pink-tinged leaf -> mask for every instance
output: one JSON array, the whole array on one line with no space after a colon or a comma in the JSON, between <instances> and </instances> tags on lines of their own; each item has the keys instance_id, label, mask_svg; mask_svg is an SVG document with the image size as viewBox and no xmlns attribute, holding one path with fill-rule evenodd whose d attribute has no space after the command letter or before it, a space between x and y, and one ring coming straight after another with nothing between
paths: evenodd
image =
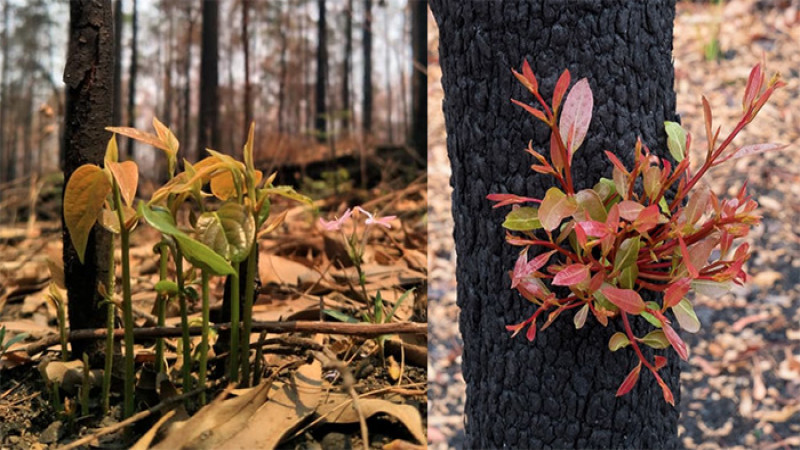
<instances>
[{"instance_id":1,"label":"pink-tinged leaf","mask_svg":"<svg viewBox=\"0 0 800 450\"><path fill-rule=\"evenodd\" d=\"M610 232L614 232L618 229L620 216L619 211L618 204L615 204L609 209L606 221L607 228Z\"/></svg>"},{"instance_id":2,"label":"pink-tinged leaf","mask_svg":"<svg viewBox=\"0 0 800 450\"><path fill-rule=\"evenodd\" d=\"M668 308L675 306L683 299L690 289L692 278L680 278L665 289L664 294L664 299L665 307Z\"/></svg>"},{"instance_id":3,"label":"pink-tinged leaf","mask_svg":"<svg viewBox=\"0 0 800 450\"><path fill-rule=\"evenodd\" d=\"M599 238L603 238L609 233L608 226L604 223L599 222L595 221L584 221L577 223L577 227L581 228L587 236Z\"/></svg>"},{"instance_id":4,"label":"pink-tinged leaf","mask_svg":"<svg viewBox=\"0 0 800 450\"><path fill-rule=\"evenodd\" d=\"M522 107L528 112L538 119L546 123L548 122L544 112L526 104L516 100L512 99L512 103Z\"/></svg>"},{"instance_id":5,"label":"pink-tinged leaf","mask_svg":"<svg viewBox=\"0 0 800 450\"><path fill-rule=\"evenodd\" d=\"M486 198L491 201L499 202L492 207L497 208L503 206L511 204L518 204L528 202L541 203L541 200L536 199L527 197L518 196L513 194L507 194L499 193L495 194L489 194Z\"/></svg>"},{"instance_id":6,"label":"pink-tinged leaf","mask_svg":"<svg viewBox=\"0 0 800 450\"><path fill-rule=\"evenodd\" d=\"M624 200L618 204L620 217L630 222L632 222L637 219L639 215L645 207L639 203L629 200Z\"/></svg>"},{"instance_id":7,"label":"pink-tinged leaf","mask_svg":"<svg viewBox=\"0 0 800 450\"><path fill-rule=\"evenodd\" d=\"M595 292L599 290L605 280L605 272L597 272L590 281L589 286L589 292Z\"/></svg>"},{"instance_id":8,"label":"pink-tinged leaf","mask_svg":"<svg viewBox=\"0 0 800 450\"><path fill-rule=\"evenodd\" d=\"M663 396L666 402L673 406L674 406L674 398L672 392L663 380L657 377L658 381L658 383L662 389ZM664 363L666 364L666 358Z\"/></svg>"},{"instance_id":9,"label":"pink-tinged leaf","mask_svg":"<svg viewBox=\"0 0 800 450\"><path fill-rule=\"evenodd\" d=\"M694 310L692 305L688 300L682 299L678 304L672 307L672 310L676 318L682 329L690 333L694 333L698 332L701 326L700 322Z\"/></svg>"},{"instance_id":10,"label":"pink-tinged leaf","mask_svg":"<svg viewBox=\"0 0 800 450\"><path fill-rule=\"evenodd\" d=\"M653 358L655 359L655 363L654 365L657 371L661 369L666 366L667 360L668 359L664 357L659 355L657 355Z\"/></svg>"},{"instance_id":11,"label":"pink-tinged leaf","mask_svg":"<svg viewBox=\"0 0 800 450\"><path fill-rule=\"evenodd\" d=\"M561 153L558 141L556 138L555 134L551 134L550 143L550 156L552 163L556 170L561 171L565 167L563 159Z\"/></svg>"},{"instance_id":12,"label":"pink-tinged leaf","mask_svg":"<svg viewBox=\"0 0 800 450\"><path fill-rule=\"evenodd\" d=\"M747 110L749 106L753 103L763 84L764 77L762 73L760 64L756 64L751 71L747 83L743 100L743 109Z\"/></svg>"},{"instance_id":13,"label":"pink-tinged leaf","mask_svg":"<svg viewBox=\"0 0 800 450\"><path fill-rule=\"evenodd\" d=\"M527 332L526 333L526 338L531 342L535 339L537 328L535 320L531 324Z\"/></svg>"},{"instance_id":14,"label":"pink-tinged leaf","mask_svg":"<svg viewBox=\"0 0 800 450\"><path fill-rule=\"evenodd\" d=\"M713 139L712 130L712 114L711 110L710 105L707 99L703 95L702 100L704 113L704 117L705 127L707 139L709 142L709 151L713 150L713 146L712 137Z\"/></svg>"},{"instance_id":15,"label":"pink-tinged leaf","mask_svg":"<svg viewBox=\"0 0 800 450\"><path fill-rule=\"evenodd\" d=\"M682 257L682 262L686 267L693 280L699 277L699 273L697 268L693 264L686 245L682 237L679 237L679 242L680 250Z\"/></svg>"},{"instance_id":16,"label":"pink-tinged leaf","mask_svg":"<svg viewBox=\"0 0 800 450\"><path fill-rule=\"evenodd\" d=\"M528 263L528 269L530 272L534 272L538 270L546 264L549 259L557 250L553 250L538 255Z\"/></svg>"},{"instance_id":17,"label":"pink-tinged leaf","mask_svg":"<svg viewBox=\"0 0 800 450\"><path fill-rule=\"evenodd\" d=\"M588 238L585 232L582 227L578 226L575 226L574 229L576 235L576 239L578 243L578 244L581 248L585 248L588 242Z\"/></svg>"},{"instance_id":18,"label":"pink-tinged leaf","mask_svg":"<svg viewBox=\"0 0 800 450\"><path fill-rule=\"evenodd\" d=\"M704 185L695 190L693 194L690 198L684 211L684 215L687 224L694 225L702 216L704 212L708 209L710 198L710 189Z\"/></svg>"},{"instance_id":19,"label":"pink-tinged leaf","mask_svg":"<svg viewBox=\"0 0 800 450\"><path fill-rule=\"evenodd\" d=\"M738 149L733 155L730 159L736 159L766 152L771 151L782 150L788 146L783 144L769 143L765 143L763 144L748 145Z\"/></svg>"},{"instance_id":20,"label":"pink-tinged leaf","mask_svg":"<svg viewBox=\"0 0 800 450\"><path fill-rule=\"evenodd\" d=\"M607 286L601 290L601 291L610 302L628 314L639 314L645 310L646 306L640 295L636 291L629 289L622 289L611 286Z\"/></svg>"},{"instance_id":21,"label":"pink-tinged leaf","mask_svg":"<svg viewBox=\"0 0 800 450\"><path fill-rule=\"evenodd\" d=\"M527 60L524 60L523 65L523 75L533 87L533 92L538 91L538 83L536 77L531 68Z\"/></svg>"},{"instance_id":22,"label":"pink-tinged leaf","mask_svg":"<svg viewBox=\"0 0 800 450\"><path fill-rule=\"evenodd\" d=\"M565 286L574 286L588 279L590 275L589 267L582 264L573 264L566 267L556 274L552 281L552 285Z\"/></svg>"},{"instance_id":23,"label":"pink-tinged leaf","mask_svg":"<svg viewBox=\"0 0 800 450\"><path fill-rule=\"evenodd\" d=\"M557 188L553 187L548 190L544 198L538 211L540 221L545 230L551 231L558 227L563 219L571 215L577 208L577 203L573 197L569 197Z\"/></svg>"},{"instance_id":24,"label":"pink-tinged leaf","mask_svg":"<svg viewBox=\"0 0 800 450\"><path fill-rule=\"evenodd\" d=\"M683 341L670 325L664 323L662 328L668 340L679 356L679 357L685 361L688 359L688 349L686 345Z\"/></svg>"},{"instance_id":25,"label":"pink-tinged leaf","mask_svg":"<svg viewBox=\"0 0 800 450\"><path fill-rule=\"evenodd\" d=\"M581 329L584 325L588 315L589 309L589 303L586 304L578 310L574 317L574 324L576 329Z\"/></svg>"},{"instance_id":26,"label":"pink-tinged leaf","mask_svg":"<svg viewBox=\"0 0 800 450\"><path fill-rule=\"evenodd\" d=\"M624 395L631 391L631 390L636 384L638 380L641 368L641 361L627 376L618 389L615 396L619 397Z\"/></svg>"},{"instance_id":27,"label":"pink-tinged leaf","mask_svg":"<svg viewBox=\"0 0 800 450\"><path fill-rule=\"evenodd\" d=\"M511 287L512 289L516 288L519 283L526 277L530 275L528 269L527 248L522 252L521 252L515 264L511 277L512 278Z\"/></svg>"},{"instance_id":28,"label":"pink-tinged leaf","mask_svg":"<svg viewBox=\"0 0 800 450\"><path fill-rule=\"evenodd\" d=\"M564 95L570 83L571 77L569 70L565 69L560 76L557 82L554 90L552 107L554 111L557 111L560 105Z\"/></svg>"},{"instance_id":29,"label":"pink-tinged leaf","mask_svg":"<svg viewBox=\"0 0 800 450\"><path fill-rule=\"evenodd\" d=\"M526 322L528 321L513 325L507 325L506 328L509 331L513 332L512 337L511 335L512 338L516 336L519 332L528 322Z\"/></svg>"},{"instance_id":30,"label":"pink-tinged leaf","mask_svg":"<svg viewBox=\"0 0 800 450\"><path fill-rule=\"evenodd\" d=\"M569 92L565 101L563 110L560 117L559 128L561 132L562 138L566 140L569 134L572 134L571 144L568 148L570 153L574 153L581 145L587 133L592 116L593 100L592 92L587 79L583 78L576 83Z\"/></svg>"},{"instance_id":31,"label":"pink-tinged leaf","mask_svg":"<svg viewBox=\"0 0 800 450\"><path fill-rule=\"evenodd\" d=\"M619 170L625 174L629 173L628 172L624 165L622 163L615 154L614 154L609 151L605 151L606 156L607 156L614 166L618 168Z\"/></svg>"},{"instance_id":32,"label":"pink-tinged leaf","mask_svg":"<svg viewBox=\"0 0 800 450\"><path fill-rule=\"evenodd\" d=\"M657 225L661 216L658 205L651 205L645 208L644 208L636 219L633 224L635 229L640 233L644 233L649 231Z\"/></svg>"}]
</instances>

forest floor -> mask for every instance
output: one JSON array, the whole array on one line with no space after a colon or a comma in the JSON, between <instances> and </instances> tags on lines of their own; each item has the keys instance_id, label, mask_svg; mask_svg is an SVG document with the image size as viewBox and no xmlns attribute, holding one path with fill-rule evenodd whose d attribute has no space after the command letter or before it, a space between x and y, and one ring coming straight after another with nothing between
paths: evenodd
<instances>
[{"instance_id":1,"label":"forest floor","mask_svg":"<svg viewBox=\"0 0 800 450\"><path fill-rule=\"evenodd\" d=\"M674 57L678 114L694 137L695 161L702 160L701 150L705 139L701 95L706 96L714 113L714 123L723 125L723 132L733 126L741 113L741 96L751 68L765 57L767 73L780 72L788 85L776 94L749 129L738 138L737 145L772 142L788 144L787 150L738 160L711 171L710 186L718 195L735 194L746 180L750 194L759 202L763 221L747 238L755 252L745 268L750 276L748 283L719 298L696 298L695 308L703 326L696 335L683 334L691 350L689 362L682 363L679 436L685 448L787 449L800 447L800 256L800 236L796 228L800 220L800 43L800 8L796 2L731 0L721 6L678 2L674 34ZM432 63L429 67L429 149L430 285L429 444L432 449L459 448L464 446L463 415L465 387L461 371L462 340L459 333L454 272L456 257L452 239L453 222L450 211L450 169L445 146L446 135L441 110L440 68ZM437 29L431 18L429 25L429 49L437 60ZM706 50L718 30L719 60L707 59Z\"/></svg>"},{"instance_id":2,"label":"forest floor","mask_svg":"<svg viewBox=\"0 0 800 450\"><path fill-rule=\"evenodd\" d=\"M94 442L102 448L127 448L139 438L152 440L158 426L174 448L197 439L238 447L281 448L362 448L362 431L349 394L358 396L358 407L366 420L370 448L412 448L426 440L427 382L426 372L427 342L424 335L387 335L384 360L374 339L323 333L252 334L251 347L262 346L263 381L287 364L298 363L278 373L271 386L262 382L267 397L259 397L259 388L234 390L224 402L220 397L225 386L219 385L209 398L219 397L200 414L196 398L176 408L168 408L133 425L128 433L112 433ZM261 240L258 272L261 286L253 311L253 321L337 321L321 312L322 308L358 318L368 307L358 286L358 278L339 233L322 231L317 217L330 219L357 205L382 216L395 215L390 228L370 226L363 259L368 296L373 297L379 291L388 311L399 302L392 321L425 323L427 303L427 264L426 179L424 174L412 180L385 182L370 190L351 188L315 201L319 216L308 207L280 199L272 202L273 215L286 214L285 222ZM8 353L0 361L0 449L54 448L118 424L121 406L120 388L112 397L112 414L101 416L99 388L91 388L87 415L82 414L75 388L84 381L80 369L59 362L59 344L34 354ZM0 322L7 330L6 340L17 333L28 333L28 339L13 346L12 350L26 347L58 332L56 308L47 298L51 277L48 261L60 261L62 249L60 223L42 220L32 224L0 225ZM131 237L132 289L137 327L152 327L159 260L153 249L160 238L157 232L141 222ZM138 411L154 406L179 392L180 366L179 337L166 339L169 381L156 376L148 362L153 360L154 339L136 340ZM225 280L212 277L212 316L221 303ZM180 319L177 304L168 304L167 326L178 326ZM171 409L176 415L168 421L187 420L182 428L173 424L153 425ZM190 323L200 322L199 301L190 302ZM353 375L353 392L342 387L347 375ZM222 363L212 363L208 373L225 372ZM52 395L52 382L61 381L61 396ZM330 361L323 364L311 349L323 352ZM225 424L237 423L235 433L225 435ZM120 252L117 248L117 271L120 278ZM330 358L343 363L331 369ZM241 407L242 402L254 403L256 408ZM51 217L56 213L40 211L40 216ZM358 232L364 229L362 215ZM151 448L147 440L141 448Z\"/></svg>"}]
</instances>

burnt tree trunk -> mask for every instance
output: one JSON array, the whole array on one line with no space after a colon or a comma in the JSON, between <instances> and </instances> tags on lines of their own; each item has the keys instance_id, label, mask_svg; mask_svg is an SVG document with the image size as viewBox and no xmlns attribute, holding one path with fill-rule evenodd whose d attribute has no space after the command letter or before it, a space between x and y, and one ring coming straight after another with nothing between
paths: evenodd
<instances>
[{"instance_id":1,"label":"burnt tree trunk","mask_svg":"<svg viewBox=\"0 0 800 450\"><path fill-rule=\"evenodd\" d=\"M250 81L250 46L248 26L249 22L250 0L243 0L241 6L242 43L244 58L244 74L245 78L244 95L244 115L245 117L244 124L243 136L245 140L248 135L250 125L253 120L253 108L252 89Z\"/></svg>"},{"instance_id":2,"label":"burnt tree trunk","mask_svg":"<svg viewBox=\"0 0 800 450\"><path fill-rule=\"evenodd\" d=\"M138 64L138 53L137 40L138 34L138 9L137 0L133 0L132 6L133 10L131 28L131 54L129 71L128 88L127 117L128 127L135 128L136 118L135 119L136 91L136 83ZM129 159L135 159L135 139L127 139L127 154Z\"/></svg>"},{"instance_id":3,"label":"burnt tree trunk","mask_svg":"<svg viewBox=\"0 0 800 450\"><path fill-rule=\"evenodd\" d=\"M87 163L102 165L106 144L111 135L103 128L111 124L112 116L113 67L112 10L110 0L72 0L70 6L69 45L63 80L66 86L65 126L63 136L65 185L77 167ZM80 263L67 229L63 226L63 252L65 279L68 296L69 325L72 330L88 328L104 328L107 315L99 309L104 298L98 293L98 283L105 283L108 277L110 234L99 225L95 225L90 234L84 260L85 264ZM102 341L73 342L73 355L92 353L102 345Z\"/></svg>"},{"instance_id":4,"label":"burnt tree trunk","mask_svg":"<svg viewBox=\"0 0 800 450\"><path fill-rule=\"evenodd\" d=\"M342 106L342 121L341 125L343 135L349 134L350 122L352 114L350 98L350 77L352 54L352 29L353 7L353 0L347 0L347 4L345 12L345 45L343 53L343 60L342 73L343 79L341 88Z\"/></svg>"},{"instance_id":5,"label":"burnt tree trunk","mask_svg":"<svg viewBox=\"0 0 800 450\"><path fill-rule=\"evenodd\" d=\"M372 0L364 0L364 17L362 43L364 65L363 72L363 77L362 130L365 137L371 134L372 128L373 93L372 86L372 18Z\"/></svg>"},{"instance_id":6,"label":"burnt tree trunk","mask_svg":"<svg viewBox=\"0 0 800 450\"><path fill-rule=\"evenodd\" d=\"M204 0L202 6L202 40L200 86L200 102L197 150L197 157L202 158L205 154L204 149L208 147L219 150L220 146L219 124L218 69L218 38L219 4L216 0Z\"/></svg>"},{"instance_id":7,"label":"burnt tree trunk","mask_svg":"<svg viewBox=\"0 0 800 450\"><path fill-rule=\"evenodd\" d=\"M115 0L113 13L114 21L114 37L113 50L114 54L113 71L113 111L112 122L113 126L122 126L122 78L121 74L122 70L122 35L123 23L122 0Z\"/></svg>"},{"instance_id":8,"label":"burnt tree trunk","mask_svg":"<svg viewBox=\"0 0 800 450\"><path fill-rule=\"evenodd\" d=\"M559 73L568 68L574 81L586 76L595 95L593 117L586 142L574 159L575 190L592 187L601 176L611 177L611 165L601 151L609 149L630 166L637 135L659 156L667 155L663 121L676 119L671 58L674 1L645 2L528 0L509 2L463 2L456 0L431 0L431 6L440 28L440 51L448 152L452 166L454 233L458 258L457 271L460 326L464 341L463 370L467 385L466 428L469 448L678 448L677 430L678 410L665 402L656 381L646 372L630 394L617 398L614 393L637 360L630 352L608 352L607 339L622 328L612 321L606 329L590 318L583 329L576 331L570 314L538 334L532 344L523 337L511 338L504 325L519 323L534 311L534 306L512 291L507 272L513 265L519 250L505 243L501 224L507 211L493 210L485 195L503 191L542 199L552 180L529 170L534 160L522 150L532 138L535 150L549 149L549 130L508 100L514 98L530 102L530 94L512 77L511 68L520 69L523 59L530 61L545 99L550 99ZM671 351L662 375L678 401L680 392L678 357ZM634 333L642 335L643 323L634 323Z\"/></svg>"},{"instance_id":9,"label":"burnt tree trunk","mask_svg":"<svg viewBox=\"0 0 800 450\"><path fill-rule=\"evenodd\" d=\"M325 14L326 11L325 0L318 0L318 4L317 55L316 60L317 64L316 73L315 104L315 132L317 141L322 142L327 142L327 119L326 96L327 72L327 30Z\"/></svg>"},{"instance_id":10,"label":"burnt tree trunk","mask_svg":"<svg viewBox=\"0 0 800 450\"><path fill-rule=\"evenodd\" d=\"M411 147L415 149L418 156L418 161L423 165L427 160L427 39L427 0L417 0L412 2L411 36L413 59L412 82L412 121L411 134L409 139Z\"/></svg>"}]
</instances>

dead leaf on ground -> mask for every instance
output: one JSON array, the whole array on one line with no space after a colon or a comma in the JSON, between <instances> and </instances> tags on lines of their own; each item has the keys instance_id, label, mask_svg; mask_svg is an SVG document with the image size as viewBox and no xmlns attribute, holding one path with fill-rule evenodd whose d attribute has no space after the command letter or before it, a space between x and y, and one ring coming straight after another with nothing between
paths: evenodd
<instances>
[{"instance_id":1,"label":"dead leaf on ground","mask_svg":"<svg viewBox=\"0 0 800 450\"><path fill-rule=\"evenodd\" d=\"M419 443L426 443L422 425L422 417L415 406L399 404L387 400L368 398L359 398L358 404L364 417L367 418L380 413L386 414L398 420L403 424ZM329 423L343 424L348 423L359 423L358 414L353 405L352 399L349 395L336 393L329 396L325 403L321 404L317 412Z\"/></svg>"}]
</instances>

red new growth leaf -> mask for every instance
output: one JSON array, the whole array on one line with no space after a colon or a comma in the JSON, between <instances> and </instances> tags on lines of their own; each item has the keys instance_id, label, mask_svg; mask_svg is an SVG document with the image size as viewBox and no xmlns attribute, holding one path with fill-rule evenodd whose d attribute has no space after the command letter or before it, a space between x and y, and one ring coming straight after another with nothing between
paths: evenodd
<instances>
[{"instance_id":1,"label":"red new growth leaf","mask_svg":"<svg viewBox=\"0 0 800 450\"><path fill-rule=\"evenodd\" d=\"M565 101L564 108L561 114L559 125L560 132L565 145L568 145L568 151L571 159L572 154L578 149L584 140L591 120L593 104L593 96L587 79L583 78L576 83L570 91Z\"/></svg>"},{"instance_id":2,"label":"red new growth leaf","mask_svg":"<svg viewBox=\"0 0 800 450\"><path fill-rule=\"evenodd\" d=\"M564 286L573 286L588 279L590 274L589 267L582 264L573 264L566 267L556 274L552 282L553 285Z\"/></svg>"},{"instance_id":3,"label":"red new growth leaf","mask_svg":"<svg viewBox=\"0 0 800 450\"><path fill-rule=\"evenodd\" d=\"M688 349L685 343L672 328L672 327L665 323L664 322L663 328L665 335L674 349L683 360L688 360Z\"/></svg>"},{"instance_id":4,"label":"red new growth leaf","mask_svg":"<svg viewBox=\"0 0 800 450\"><path fill-rule=\"evenodd\" d=\"M514 99L511 99L512 103L522 107L527 111L538 119L544 122L547 122L547 119L545 115L542 111Z\"/></svg>"},{"instance_id":5,"label":"red new growth leaf","mask_svg":"<svg viewBox=\"0 0 800 450\"><path fill-rule=\"evenodd\" d=\"M658 384L659 384L662 389L663 396L666 402L673 406L674 406L674 399L673 395L671 391L664 381L659 377L657 377Z\"/></svg>"},{"instance_id":6,"label":"red new growth leaf","mask_svg":"<svg viewBox=\"0 0 800 450\"><path fill-rule=\"evenodd\" d=\"M757 64L751 71L746 87L743 102L743 109L746 110L753 102L760 91L763 84L764 78L760 64Z\"/></svg>"},{"instance_id":7,"label":"red new growth leaf","mask_svg":"<svg viewBox=\"0 0 800 450\"><path fill-rule=\"evenodd\" d=\"M688 292L691 286L691 278L682 278L668 286L664 292L664 303L666 308L672 307L678 304L685 296Z\"/></svg>"},{"instance_id":8,"label":"red new growth leaf","mask_svg":"<svg viewBox=\"0 0 800 450\"><path fill-rule=\"evenodd\" d=\"M770 151L781 150L787 147L786 145L773 143L765 143L763 144L748 145L738 149L731 157L731 159L736 159L752 155L766 152Z\"/></svg>"},{"instance_id":9,"label":"red new growth leaf","mask_svg":"<svg viewBox=\"0 0 800 450\"><path fill-rule=\"evenodd\" d=\"M559 78L556 84L553 96L553 102L552 106L554 111L558 111L560 105L564 95L569 85L571 78L569 70L566 68Z\"/></svg>"},{"instance_id":10,"label":"red new growth leaf","mask_svg":"<svg viewBox=\"0 0 800 450\"><path fill-rule=\"evenodd\" d=\"M538 83L534 74L526 59L523 63L523 70L522 74L513 69L512 71L516 78L532 93L538 92Z\"/></svg>"},{"instance_id":11,"label":"red new growth leaf","mask_svg":"<svg viewBox=\"0 0 800 450\"><path fill-rule=\"evenodd\" d=\"M532 342L535 338L537 329L535 321L530 325L530 326L526 334L526 338L530 341Z\"/></svg>"},{"instance_id":12,"label":"red new growth leaf","mask_svg":"<svg viewBox=\"0 0 800 450\"><path fill-rule=\"evenodd\" d=\"M510 204L518 204L522 203L529 202L541 203L541 200L535 199L534 198L518 196L513 194L508 194L499 193L495 194L489 194L486 198L491 201L499 202L492 207L496 208L509 205Z\"/></svg>"},{"instance_id":13,"label":"red new growth leaf","mask_svg":"<svg viewBox=\"0 0 800 450\"><path fill-rule=\"evenodd\" d=\"M610 302L628 314L639 314L645 310L646 306L640 295L635 291L631 289L622 289L610 286L607 286L600 290Z\"/></svg>"},{"instance_id":14,"label":"red new growth leaf","mask_svg":"<svg viewBox=\"0 0 800 450\"><path fill-rule=\"evenodd\" d=\"M641 361L627 376L620 386L616 394L617 397L627 394L634 387L638 380L641 368Z\"/></svg>"},{"instance_id":15,"label":"red new growth leaf","mask_svg":"<svg viewBox=\"0 0 800 450\"><path fill-rule=\"evenodd\" d=\"M630 222L636 220L644 208L644 206L639 203L630 200L626 200L618 203L620 217Z\"/></svg>"},{"instance_id":16,"label":"red new growth leaf","mask_svg":"<svg viewBox=\"0 0 800 450\"><path fill-rule=\"evenodd\" d=\"M682 257L682 261L686 266L690 275L694 279L699 277L699 273L697 269L692 263L686 244L683 238L679 236L679 244Z\"/></svg>"},{"instance_id":17,"label":"red new growth leaf","mask_svg":"<svg viewBox=\"0 0 800 450\"><path fill-rule=\"evenodd\" d=\"M636 219L633 224L635 229L640 233L644 233L652 229L658 224L660 216L658 205L650 205L642 210Z\"/></svg>"},{"instance_id":18,"label":"red new growth leaf","mask_svg":"<svg viewBox=\"0 0 800 450\"><path fill-rule=\"evenodd\" d=\"M599 238L605 237L609 232L608 226L604 223L599 222L595 221L584 221L577 223L577 227L581 228L587 236Z\"/></svg>"},{"instance_id":19,"label":"red new growth leaf","mask_svg":"<svg viewBox=\"0 0 800 450\"><path fill-rule=\"evenodd\" d=\"M654 356L655 362L655 367L657 371L666 366L667 360L665 357L658 355Z\"/></svg>"}]
</instances>

